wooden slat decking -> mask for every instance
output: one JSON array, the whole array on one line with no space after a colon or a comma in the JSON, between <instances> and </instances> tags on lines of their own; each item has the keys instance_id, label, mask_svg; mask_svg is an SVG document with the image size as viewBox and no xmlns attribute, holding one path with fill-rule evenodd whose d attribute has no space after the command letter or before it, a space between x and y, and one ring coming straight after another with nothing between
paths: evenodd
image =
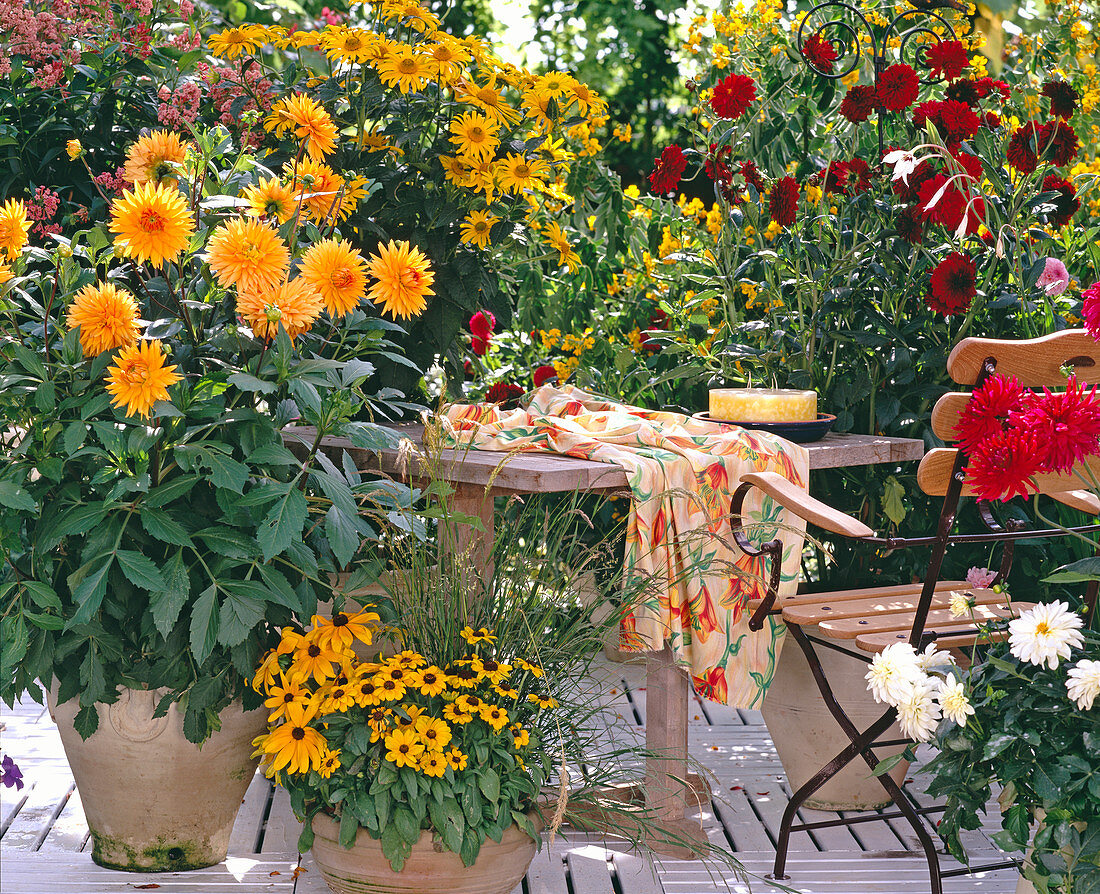
<instances>
[{"instance_id":1,"label":"wooden slat decking","mask_svg":"<svg viewBox=\"0 0 1100 894\"><path fill-rule=\"evenodd\" d=\"M43 708L28 701L0 713L0 742L22 767L27 785L20 793L0 787L0 890L6 894L118 894L150 889L162 894L209 894L267 892L282 894L325 894L328 890L308 855L299 859L294 848L299 830L284 793L258 774L248 789L231 839L229 859L217 867L185 873L129 874L102 869L91 862L87 828L56 730ZM630 852L622 842L566 830L537 856L517 894L702 894L715 891L766 892L778 890L763 877L770 872L779 820L790 793L773 745L758 713L696 700L689 709L690 752L713 777L711 802L697 818L711 840L733 850L747 871L745 877L700 861L659 858ZM907 826L897 820L794 834L786 888L806 894L898 894L928 890L926 867ZM646 706L644 665L602 663L602 702L618 745L644 741ZM1016 889L1014 871L945 879L945 894L1009 894ZM976 862L1000 857L988 834L997 828L996 805L982 830L970 833ZM836 815L807 810L808 821ZM914 800L925 803L918 781L912 788ZM624 770L642 770L641 762Z\"/></svg>"}]
</instances>

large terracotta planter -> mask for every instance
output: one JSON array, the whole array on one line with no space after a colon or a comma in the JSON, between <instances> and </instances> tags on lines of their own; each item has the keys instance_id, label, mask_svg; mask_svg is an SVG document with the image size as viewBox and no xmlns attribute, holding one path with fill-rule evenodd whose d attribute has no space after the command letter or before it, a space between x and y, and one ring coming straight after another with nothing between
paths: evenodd
<instances>
[{"instance_id":1,"label":"large terracotta planter","mask_svg":"<svg viewBox=\"0 0 1100 894\"><path fill-rule=\"evenodd\" d=\"M485 841L473 866L465 867L458 855L435 843L431 832L424 831L415 845L401 872L394 872L382 851L381 843L360 829L352 848L345 848L339 844L339 824L326 814L318 814L313 821L314 841L312 849L313 856L326 882L335 894L510 894L520 883L537 851L535 840L514 825L506 830L499 844L489 839Z\"/></svg>"},{"instance_id":2,"label":"large terracotta planter","mask_svg":"<svg viewBox=\"0 0 1100 894\"><path fill-rule=\"evenodd\" d=\"M79 708L77 698L57 705L56 691L49 694L49 709L56 723L79 791L93 841L92 860L108 868L135 871L175 871L210 866L225 859L232 827L258 762L252 758L252 740L266 729L266 710L244 711L237 701L221 712L221 727L200 748L183 737L182 714L173 704L165 717L153 719L154 709L166 690L123 690L117 703L99 706L99 728L85 741L72 725Z\"/></svg>"},{"instance_id":3,"label":"large terracotta planter","mask_svg":"<svg viewBox=\"0 0 1100 894\"><path fill-rule=\"evenodd\" d=\"M794 641L784 643L775 673L761 710L792 790L796 790L850 743L823 701L804 654ZM831 687L839 702L859 729L864 729L880 717L887 706L875 703L865 681L866 665L832 650L818 647L816 651ZM873 809L892 803L888 795L862 758L857 758L805 802L809 808L835 811ZM910 765L903 760L889 773L900 786ZM903 745L875 749L880 759L901 753ZM901 739L901 730L895 722L880 739Z\"/></svg>"}]
</instances>

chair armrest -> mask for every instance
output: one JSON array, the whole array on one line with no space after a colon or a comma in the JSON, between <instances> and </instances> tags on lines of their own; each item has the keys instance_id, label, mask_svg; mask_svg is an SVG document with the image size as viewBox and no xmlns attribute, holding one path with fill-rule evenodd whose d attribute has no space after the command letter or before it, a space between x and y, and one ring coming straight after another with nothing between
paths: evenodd
<instances>
[{"instance_id":1,"label":"chair armrest","mask_svg":"<svg viewBox=\"0 0 1100 894\"><path fill-rule=\"evenodd\" d=\"M1091 515L1100 515L1100 498L1090 490L1073 490L1061 492L1049 492L1045 495L1072 508L1077 509Z\"/></svg>"},{"instance_id":2,"label":"chair armrest","mask_svg":"<svg viewBox=\"0 0 1100 894\"><path fill-rule=\"evenodd\" d=\"M742 484L750 484L761 490L789 511L806 521L831 532L859 539L875 536L875 531L860 521L814 498L782 476L774 472L754 472L743 475L740 480Z\"/></svg>"}]
</instances>

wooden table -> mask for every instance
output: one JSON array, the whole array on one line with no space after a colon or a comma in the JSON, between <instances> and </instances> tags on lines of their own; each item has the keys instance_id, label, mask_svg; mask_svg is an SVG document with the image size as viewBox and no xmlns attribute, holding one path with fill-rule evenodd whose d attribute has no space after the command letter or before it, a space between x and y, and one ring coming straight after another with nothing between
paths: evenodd
<instances>
[{"instance_id":1,"label":"wooden table","mask_svg":"<svg viewBox=\"0 0 1100 894\"><path fill-rule=\"evenodd\" d=\"M618 466L548 453L507 453L485 450L441 449L436 474L454 486L453 507L457 513L479 519L484 530L464 525L453 533L455 550L468 550L473 568L489 568L494 540L493 496L574 491L609 494L629 492L626 473ZM668 645L660 652L647 653L647 709L646 744L649 754L644 785L634 791L663 826L676 829L678 840L704 842L699 825L685 820L685 812L695 799L697 783L687 782L687 733L690 679L674 662ZM821 440L807 445L810 470L896 463L920 459L925 451L921 440L862 435L831 433ZM428 471L422 461L396 450L365 451L342 439L328 438L321 443L326 452L348 452L361 472L379 472L414 483L426 479ZM649 845L660 852L683 857L693 853L676 843L649 841ZM406 425L395 427L419 448L424 426ZM292 434L309 445L316 435L313 429L294 429ZM709 797L708 787L699 789L698 796Z\"/></svg>"}]
</instances>

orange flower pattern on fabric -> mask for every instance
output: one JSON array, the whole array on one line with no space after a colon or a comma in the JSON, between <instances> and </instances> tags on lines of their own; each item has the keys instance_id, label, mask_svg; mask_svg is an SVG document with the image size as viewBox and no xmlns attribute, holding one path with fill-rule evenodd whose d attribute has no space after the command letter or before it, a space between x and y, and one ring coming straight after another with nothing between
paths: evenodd
<instances>
[{"instance_id":1,"label":"orange flower pattern on fabric","mask_svg":"<svg viewBox=\"0 0 1100 894\"><path fill-rule=\"evenodd\" d=\"M627 572L661 582L656 592L650 590L623 620L619 635L624 649L658 649L669 642L679 663L689 669L699 695L738 707L759 707L775 670L785 628L771 618L760 632L749 631L746 603L763 588L759 566L733 546L727 514L732 494L744 472L775 471L803 489L808 482L808 455L805 449L770 435L665 412L612 403L574 387L545 385L534 393L528 408L508 411L492 405L453 405L445 411L452 430L444 434L448 444L503 451L548 451L617 465L625 471L632 494L625 558ZM758 544L778 536L784 540L781 595L794 592L798 576L804 523L755 490L746 502L747 534Z\"/></svg>"}]
</instances>

